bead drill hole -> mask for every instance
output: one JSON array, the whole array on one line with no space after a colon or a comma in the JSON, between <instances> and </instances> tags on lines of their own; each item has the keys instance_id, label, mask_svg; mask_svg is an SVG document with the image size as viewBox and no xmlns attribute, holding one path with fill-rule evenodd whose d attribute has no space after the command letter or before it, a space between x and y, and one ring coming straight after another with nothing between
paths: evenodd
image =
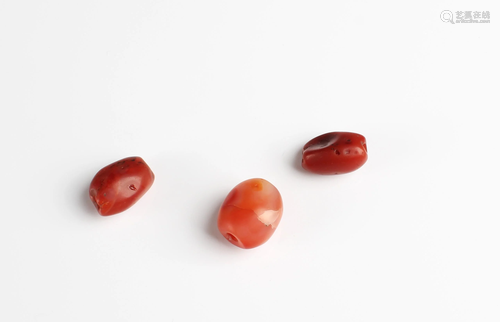
<instances>
[{"instance_id":1,"label":"bead drill hole","mask_svg":"<svg viewBox=\"0 0 500 322\"><path fill-rule=\"evenodd\" d=\"M226 239L231 242L235 242L237 243L239 242L237 238L232 234L230 233L226 233Z\"/></svg>"}]
</instances>

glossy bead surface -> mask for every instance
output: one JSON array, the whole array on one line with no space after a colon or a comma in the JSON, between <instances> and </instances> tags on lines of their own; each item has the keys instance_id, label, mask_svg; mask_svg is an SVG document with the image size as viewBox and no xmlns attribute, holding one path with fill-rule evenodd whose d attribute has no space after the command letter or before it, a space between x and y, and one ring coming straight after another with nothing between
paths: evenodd
<instances>
[{"instance_id":1,"label":"glossy bead surface","mask_svg":"<svg viewBox=\"0 0 500 322\"><path fill-rule=\"evenodd\" d=\"M283 211L283 205L281 195L274 185L264 179L254 178L242 182L232 189L224 201L219 211L218 220L218 228L220 232L228 241L237 246L245 249L252 248L259 246L266 242L273 234L281 219Z\"/></svg>"},{"instance_id":2,"label":"glossy bead surface","mask_svg":"<svg viewBox=\"0 0 500 322\"><path fill-rule=\"evenodd\" d=\"M332 175L348 173L357 170L366 162L368 157L367 150L366 140L364 136L356 133L346 132L331 132L319 136L306 143L302 152L302 167L311 172L318 174Z\"/></svg>"},{"instance_id":3,"label":"glossy bead surface","mask_svg":"<svg viewBox=\"0 0 500 322\"><path fill-rule=\"evenodd\" d=\"M117 161L101 169L95 176L90 184L89 193L90 198L101 216L107 216L116 214L124 211L136 203L149 189L152 185L154 180L154 174L142 158L138 157L130 157Z\"/></svg>"}]
</instances>

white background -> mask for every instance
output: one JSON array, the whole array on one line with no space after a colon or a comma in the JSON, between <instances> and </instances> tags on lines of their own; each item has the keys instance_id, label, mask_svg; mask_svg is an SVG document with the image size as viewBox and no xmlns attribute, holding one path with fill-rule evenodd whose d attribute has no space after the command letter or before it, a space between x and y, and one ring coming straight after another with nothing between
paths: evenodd
<instances>
[{"instance_id":1,"label":"white background","mask_svg":"<svg viewBox=\"0 0 500 322\"><path fill-rule=\"evenodd\" d=\"M500 313L499 108L500 7L498 1L218 1L5 1L0 1L0 133L1 141L0 310L0 321L385 321L500 321ZM266 178L281 191L285 207L282 223L267 244L252 250L241 250L225 241L216 228L217 209L228 192L239 182L254 177ZM100 217L87 197L89 184L96 171L112 162L135 154L144 158L157 176L153 187L132 209L113 217ZM312 137L331 131L352 131L366 135L370 160L358 171L342 176L316 176L300 170L300 148ZM441 10L491 11L491 24L451 24L440 21Z\"/></svg>"}]
</instances>

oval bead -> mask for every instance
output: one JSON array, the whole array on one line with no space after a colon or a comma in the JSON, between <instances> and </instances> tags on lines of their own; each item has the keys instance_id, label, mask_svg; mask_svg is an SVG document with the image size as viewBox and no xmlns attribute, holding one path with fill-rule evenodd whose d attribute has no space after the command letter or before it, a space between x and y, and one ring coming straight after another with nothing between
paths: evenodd
<instances>
[{"instance_id":1,"label":"oval bead","mask_svg":"<svg viewBox=\"0 0 500 322\"><path fill-rule=\"evenodd\" d=\"M97 210L102 216L107 216L116 214L125 211L136 203L150 188L154 181L154 174L142 158L138 157L128 157L113 163L103 168L96 174L91 182L89 190L89 196Z\"/></svg>"},{"instance_id":2,"label":"oval bead","mask_svg":"<svg viewBox=\"0 0 500 322\"><path fill-rule=\"evenodd\" d=\"M307 142L303 148L302 155L302 167L306 170L318 174L334 175L348 173L357 170L366 162L368 158L366 140L364 136L356 133L346 132L331 132L319 136Z\"/></svg>"},{"instance_id":3,"label":"oval bead","mask_svg":"<svg viewBox=\"0 0 500 322\"><path fill-rule=\"evenodd\" d=\"M219 211L218 220L218 228L221 234L232 244L245 249L253 248L261 245L267 241L273 234L281 219L283 211L283 205L281 196L276 187L266 180L258 178L254 178L242 182L232 189L224 201Z\"/></svg>"}]
</instances>

